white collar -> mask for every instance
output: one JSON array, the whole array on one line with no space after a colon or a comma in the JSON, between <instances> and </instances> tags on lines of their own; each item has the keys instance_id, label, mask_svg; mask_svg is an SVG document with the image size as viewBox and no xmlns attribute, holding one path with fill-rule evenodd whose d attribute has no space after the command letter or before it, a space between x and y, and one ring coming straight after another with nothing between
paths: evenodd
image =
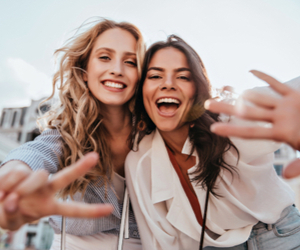
<instances>
[{"instance_id":1,"label":"white collar","mask_svg":"<svg viewBox=\"0 0 300 250\"><path fill-rule=\"evenodd\" d=\"M172 164L169 158L168 152L163 139L161 135L157 129L156 130L152 140L151 161L151 176L152 190L151 195L153 204L164 201L170 199L174 197L174 189L172 188L174 183L174 173ZM188 137L185 142L181 152L184 154L190 154L192 147L192 145ZM192 155L196 157L196 164L197 166L198 159L197 154L195 149ZM194 167L188 170L193 172ZM165 177L168 176L168 178Z\"/></svg>"}]
</instances>

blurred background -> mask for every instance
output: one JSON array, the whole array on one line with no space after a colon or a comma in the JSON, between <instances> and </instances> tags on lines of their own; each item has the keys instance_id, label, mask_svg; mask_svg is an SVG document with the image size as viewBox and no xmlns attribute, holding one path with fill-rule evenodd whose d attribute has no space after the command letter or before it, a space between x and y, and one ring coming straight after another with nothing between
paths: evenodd
<instances>
[{"instance_id":1,"label":"blurred background","mask_svg":"<svg viewBox=\"0 0 300 250\"><path fill-rule=\"evenodd\" d=\"M138 0L50 0L1 0L0 5L0 110L0 163L8 151L36 137L39 133L36 127L37 107L40 100L51 94L51 81L55 68L53 52L75 33L77 28L88 20L92 21L94 17L103 17L119 21L130 21L142 30L147 46L158 40L163 40L170 34L179 35L195 49L204 61L213 87L220 88L225 85L232 85L238 94L246 89L266 85L247 72L252 69L260 70L269 74L284 82L300 76L300 0L253 0L249 1L233 0L155 0L148 1ZM0 229L0 249L46 249L50 247L53 233L48 225L47 218L25 226L17 232L8 232ZM275 155L274 166L279 175L286 164L296 157L296 152L284 145ZM294 180L289 183L293 187L300 202L300 183ZM43 110L47 110L46 105Z\"/></svg>"},{"instance_id":2,"label":"blurred background","mask_svg":"<svg viewBox=\"0 0 300 250\"><path fill-rule=\"evenodd\" d=\"M118 21L128 21L133 23L141 29L148 46L158 40L165 39L167 35L173 33L182 37L195 48L204 61L213 86L217 88L226 85L232 85L237 92L259 85L264 85L261 81L255 79L248 71L252 69L257 69L270 74L282 81L287 81L300 75L300 0L254 0L250 1L230 0L153 0L149 1L137 0L89 0L85 1L73 0L28 0L24 1L18 0L0 1L0 56L0 110L4 107L17 107L30 104L31 99L37 99L49 95L51 91L51 78L54 72L54 65L53 52L60 47L75 31L83 22L92 17L99 16L108 18Z\"/></svg>"}]
</instances>

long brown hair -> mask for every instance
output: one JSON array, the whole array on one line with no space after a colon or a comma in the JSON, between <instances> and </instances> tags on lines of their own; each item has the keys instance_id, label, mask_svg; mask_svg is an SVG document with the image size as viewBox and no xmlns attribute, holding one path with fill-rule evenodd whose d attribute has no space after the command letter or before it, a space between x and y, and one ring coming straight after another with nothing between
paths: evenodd
<instances>
[{"instance_id":1,"label":"long brown hair","mask_svg":"<svg viewBox=\"0 0 300 250\"><path fill-rule=\"evenodd\" d=\"M45 122L41 129L43 130L47 128L58 129L63 139L63 156L61 160L60 169L70 165L87 153L93 151L99 153L99 161L97 165L83 177L76 180L67 187L61 191L61 196L71 195L72 196L78 191L84 191L90 181L95 181L102 175L106 186L112 175L113 168L110 148L107 141L108 132L102 122L103 117L101 114L100 102L91 94L83 78L88 62L90 54L96 40L104 31L115 28L120 28L129 32L134 36L137 41L137 64L140 80L141 67L145 51L145 47L142 35L138 28L131 24L126 22L119 23L105 19L101 19L90 28L82 33L76 35L69 40L66 45L55 52L55 55L61 56L59 67L53 78L53 91L51 95L47 100L51 99L54 95L56 86L58 87L60 103L54 107L39 120Z\"/></svg>"},{"instance_id":2,"label":"long brown hair","mask_svg":"<svg viewBox=\"0 0 300 250\"><path fill-rule=\"evenodd\" d=\"M228 151L232 146L238 152L237 148L233 144L228 138L222 137L215 134L210 131L210 125L219 120L218 115L204 109L203 105L205 101L211 97L210 92L211 88L205 67L201 59L194 49L182 39L175 35L170 35L166 42L161 41L154 44L146 51L140 84L137 91L135 110L136 121L133 130L133 135L138 134L138 144L146 134L150 134L156 127L146 112L143 101L143 85L146 78L148 68L151 60L155 53L160 50L165 48L172 47L179 50L186 56L189 66L191 72L191 76L195 84L196 90L193 105L186 118L186 123L194 123L189 130L190 140L193 146L191 155L195 148L200 159L196 171L194 172L195 176L192 180L204 188L208 188L214 195L218 196L216 192L216 180L222 169L228 170L231 174L236 171L235 167L226 163L223 157L224 153ZM142 120L146 125L145 129L141 131L139 124Z\"/></svg>"}]
</instances>

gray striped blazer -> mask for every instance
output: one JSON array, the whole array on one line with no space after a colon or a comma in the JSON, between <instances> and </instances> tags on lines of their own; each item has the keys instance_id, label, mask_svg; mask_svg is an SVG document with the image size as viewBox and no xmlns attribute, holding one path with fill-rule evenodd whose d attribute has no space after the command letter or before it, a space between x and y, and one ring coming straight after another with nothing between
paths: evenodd
<instances>
[{"instance_id":1,"label":"gray striped blazer","mask_svg":"<svg viewBox=\"0 0 300 250\"><path fill-rule=\"evenodd\" d=\"M105 197L105 189L104 185L96 185L90 182L82 199L81 193L76 193L74 197L74 201L81 201L87 203L111 203L114 207L114 211L110 216L96 219L89 219L67 218L66 221L66 233L76 235L88 235L95 234L100 232L118 235L120 228L120 224L123 204L119 204L118 200L114 192L113 187L107 187L107 197ZM58 131L54 129L55 130L46 130L33 141L24 144L18 148L11 151L2 163L2 165L11 160L19 160L27 164L33 170L37 170L43 168L52 174L57 172L59 164L58 156L59 158L62 154L62 138ZM138 229L132 209L130 205L129 216L129 236L132 238L139 238ZM54 215L50 217L50 223L56 233L61 233L61 216Z\"/></svg>"}]
</instances>

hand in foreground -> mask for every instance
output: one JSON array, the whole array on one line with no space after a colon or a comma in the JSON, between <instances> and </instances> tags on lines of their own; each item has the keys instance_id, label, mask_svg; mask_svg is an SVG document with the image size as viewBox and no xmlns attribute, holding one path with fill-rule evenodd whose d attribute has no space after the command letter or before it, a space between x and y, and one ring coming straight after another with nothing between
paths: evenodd
<instances>
[{"instance_id":1,"label":"hand in foreground","mask_svg":"<svg viewBox=\"0 0 300 250\"><path fill-rule=\"evenodd\" d=\"M80 217L91 218L105 216L109 215L114 208L108 204L88 204L77 202L59 202L55 196L58 191L65 187L79 177L82 176L97 163L98 157L97 153L89 153L74 164L64 169L53 175L51 179L48 179L48 173L43 170L32 172L17 185L5 195L4 191L0 191L0 227L5 229L16 230L24 224L41 218L47 216L55 214L70 217Z\"/></svg>"},{"instance_id":2,"label":"hand in foreground","mask_svg":"<svg viewBox=\"0 0 300 250\"><path fill-rule=\"evenodd\" d=\"M211 126L211 130L219 135L228 136L235 136L245 138L270 139L281 142L285 142L294 148L300 151L300 92L293 89L279 82L270 76L261 72L252 70L252 73L259 78L267 82L271 88L281 95L281 98L277 98L272 96L263 94L253 91L248 91L243 97L254 104L256 106L239 105L235 106L224 103L219 103L210 99L205 103L205 107L209 110L216 113L223 113L236 116L244 119L251 120L268 122L273 124L272 127L248 126L241 126L222 123L216 123Z\"/></svg>"},{"instance_id":3,"label":"hand in foreground","mask_svg":"<svg viewBox=\"0 0 300 250\"><path fill-rule=\"evenodd\" d=\"M252 73L259 78L267 82L273 90L274 90L282 97L275 97L263 94L253 91L248 91L243 95L243 99L247 100L254 104L254 106L248 106L244 104L237 105L235 106L224 103L217 102L213 100L208 100L205 104L205 108L216 113L223 113L244 119L258 121L262 121L272 123L272 127L248 126L241 126L223 123L216 123L211 126L211 131L222 136L233 136L245 138L268 139L287 143L295 149L300 151L300 92L293 89L279 82L270 76L261 72L253 70ZM288 178L294 177L300 173L300 160L294 162L285 169L284 175Z\"/></svg>"}]
</instances>

